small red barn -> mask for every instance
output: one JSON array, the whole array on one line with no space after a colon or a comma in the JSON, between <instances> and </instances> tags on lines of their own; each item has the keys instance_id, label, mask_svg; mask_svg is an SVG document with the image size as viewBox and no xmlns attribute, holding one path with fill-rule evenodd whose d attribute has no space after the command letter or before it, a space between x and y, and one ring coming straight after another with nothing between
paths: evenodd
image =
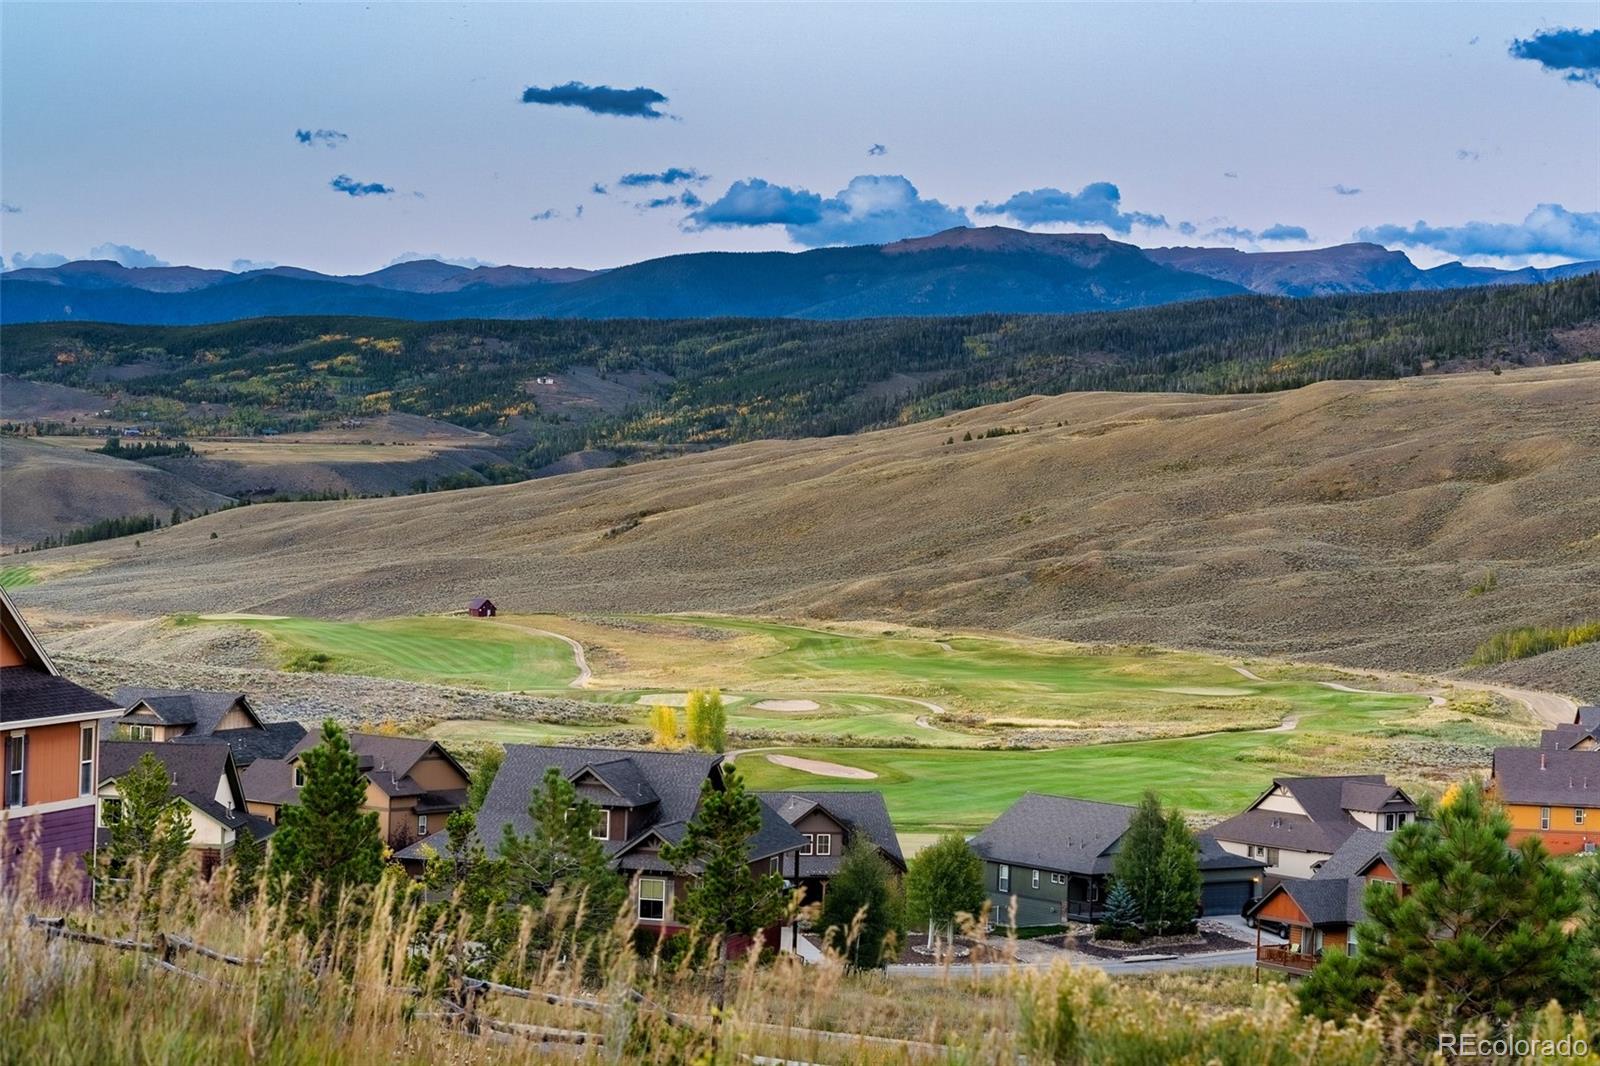
<instances>
[{"instance_id":1,"label":"small red barn","mask_svg":"<svg viewBox=\"0 0 1600 1066\"><path fill-rule=\"evenodd\" d=\"M497 610L495 604L487 598L479 597L471 600L468 607L467 612L470 616L479 617L495 617Z\"/></svg>"}]
</instances>

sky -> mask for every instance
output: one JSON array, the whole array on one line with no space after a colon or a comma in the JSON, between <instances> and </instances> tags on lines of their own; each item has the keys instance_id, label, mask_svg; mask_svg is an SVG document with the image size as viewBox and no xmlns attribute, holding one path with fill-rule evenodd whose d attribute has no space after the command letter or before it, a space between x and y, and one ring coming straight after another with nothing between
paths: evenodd
<instances>
[{"instance_id":1,"label":"sky","mask_svg":"<svg viewBox=\"0 0 1600 1066\"><path fill-rule=\"evenodd\" d=\"M1600 257L1600 17L1594 4L1293 4L821 5L38 4L0 3L0 251L8 268L88 257L239 269L280 263L349 274L424 255L471 263L606 267L677 252L800 249L840 243L876 243L968 224L1102 233L1143 246L1186 244L1287 251L1367 238L1405 251L1420 264L1544 265Z\"/></svg>"}]
</instances>

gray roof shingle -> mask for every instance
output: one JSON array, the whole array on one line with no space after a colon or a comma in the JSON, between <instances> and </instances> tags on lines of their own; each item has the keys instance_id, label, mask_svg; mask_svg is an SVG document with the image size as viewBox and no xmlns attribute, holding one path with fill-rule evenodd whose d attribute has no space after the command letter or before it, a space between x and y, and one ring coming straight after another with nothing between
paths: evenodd
<instances>
[{"instance_id":1,"label":"gray roof shingle","mask_svg":"<svg viewBox=\"0 0 1600 1066\"><path fill-rule=\"evenodd\" d=\"M168 724L193 726L189 735L208 736L212 734L228 711L237 704L249 709L245 693L135 686L121 686L116 691L116 697L120 706L131 708L140 701L147 703L160 719Z\"/></svg>"},{"instance_id":2,"label":"gray roof shingle","mask_svg":"<svg viewBox=\"0 0 1600 1066\"><path fill-rule=\"evenodd\" d=\"M170 738L169 743L201 743L218 741L227 743L233 751L236 763L243 769L259 759L283 759L308 734L303 724L293 721L264 723L263 729L247 728L216 730L205 738L189 735Z\"/></svg>"},{"instance_id":3,"label":"gray roof shingle","mask_svg":"<svg viewBox=\"0 0 1600 1066\"><path fill-rule=\"evenodd\" d=\"M1274 779L1273 788L1285 789L1306 812L1304 816L1255 806L1210 828L1218 839L1331 855L1352 834L1363 827L1347 811L1411 813L1418 808L1401 790L1387 784L1383 775L1344 775Z\"/></svg>"},{"instance_id":4,"label":"gray roof shingle","mask_svg":"<svg viewBox=\"0 0 1600 1066\"><path fill-rule=\"evenodd\" d=\"M1600 750L1558 750L1506 747L1494 750L1492 765L1493 782L1496 795L1502 802L1548 806L1600 808Z\"/></svg>"},{"instance_id":5,"label":"gray roof shingle","mask_svg":"<svg viewBox=\"0 0 1600 1066\"><path fill-rule=\"evenodd\" d=\"M762 792L756 794L790 826L818 806L852 833L859 833L873 844L902 871L906 868L906 862L882 794L875 791L809 791L805 792ZM801 856L800 875L806 877L830 875L837 872L843 857L843 849L829 856Z\"/></svg>"},{"instance_id":6,"label":"gray roof shingle","mask_svg":"<svg viewBox=\"0 0 1600 1066\"><path fill-rule=\"evenodd\" d=\"M26 665L0 667L0 723L11 724L80 714L100 716L99 712L118 709L118 704L61 676L45 672Z\"/></svg>"},{"instance_id":7,"label":"gray roof shingle","mask_svg":"<svg viewBox=\"0 0 1600 1066\"><path fill-rule=\"evenodd\" d=\"M1028 792L969 841L976 854L990 861L1046 870L1087 875L1109 873L1111 866L1110 848L1125 834L1135 808L1127 806Z\"/></svg>"},{"instance_id":8,"label":"gray roof shingle","mask_svg":"<svg viewBox=\"0 0 1600 1066\"><path fill-rule=\"evenodd\" d=\"M126 775L145 753L151 755L167 769L171 795L182 798L220 823L232 829L247 827L251 817L244 805L242 790L236 789L237 769L231 763L231 751L226 744L217 742L176 745L167 743L120 741L104 741L99 747L101 783ZM230 809L216 799L219 786L226 779L236 804Z\"/></svg>"}]
</instances>

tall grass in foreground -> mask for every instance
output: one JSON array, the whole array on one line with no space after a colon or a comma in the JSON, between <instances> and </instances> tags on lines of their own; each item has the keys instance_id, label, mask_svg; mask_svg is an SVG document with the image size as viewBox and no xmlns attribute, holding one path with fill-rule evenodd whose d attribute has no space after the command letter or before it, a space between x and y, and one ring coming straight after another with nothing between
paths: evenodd
<instances>
[{"instance_id":1,"label":"tall grass in foreground","mask_svg":"<svg viewBox=\"0 0 1600 1066\"><path fill-rule=\"evenodd\" d=\"M1600 619L1571 625L1554 627L1534 626L1517 628L1497 633L1478 645L1470 661L1471 665L1491 665L1531 657L1552 651L1575 647L1600 640Z\"/></svg>"},{"instance_id":2,"label":"tall grass in foreground","mask_svg":"<svg viewBox=\"0 0 1600 1066\"><path fill-rule=\"evenodd\" d=\"M335 931L312 942L263 898L238 911L230 907L227 873L209 884L175 883L155 909L56 907L34 898L0 895L0 1063L39 1066L85 1063L450 1064L544 1062L669 1064L750 1062L755 1057L814 1064L1221 1063L1339 1066L1397 1061L1405 1056L1398 1039L1371 1019L1341 1027L1302 1018L1283 984L1254 986L1247 971L1116 981L1093 969L1020 970L979 978L959 965L934 978L852 974L836 963L809 966L790 956L742 962L733 975L723 1024L713 1024L713 981L681 961L634 951L627 921L583 956L536 951L491 976L537 993L532 1000L492 994L463 1012L459 966L473 951L446 919L425 929L410 885L392 877L377 887L365 919L348 912ZM237 966L192 954L176 956L177 971L162 967L161 956L53 938L25 922L34 913L63 914L72 928L147 941L169 932L260 964ZM543 912L523 914L524 937L574 922L573 908L558 901Z\"/></svg>"}]
</instances>

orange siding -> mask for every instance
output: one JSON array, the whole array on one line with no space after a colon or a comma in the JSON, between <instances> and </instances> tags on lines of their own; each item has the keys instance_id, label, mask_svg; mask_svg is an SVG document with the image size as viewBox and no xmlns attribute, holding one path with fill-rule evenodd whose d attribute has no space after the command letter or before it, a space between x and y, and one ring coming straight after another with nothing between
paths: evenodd
<instances>
[{"instance_id":1,"label":"orange siding","mask_svg":"<svg viewBox=\"0 0 1600 1066\"><path fill-rule=\"evenodd\" d=\"M1286 892L1280 891L1273 895L1257 912L1257 916L1280 922L1308 927L1311 923L1303 911Z\"/></svg>"},{"instance_id":2,"label":"orange siding","mask_svg":"<svg viewBox=\"0 0 1600 1066\"><path fill-rule=\"evenodd\" d=\"M1512 829L1509 838L1510 843L1516 845L1526 838L1533 837L1541 840L1548 852L1557 855L1577 854L1583 852L1586 844L1591 844L1600 849L1600 823L1592 831L1573 830L1563 831L1554 830L1543 832L1536 829Z\"/></svg>"},{"instance_id":3,"label":"orange siding","mask_svg":"<svg viewBox=\"0 0 1600 1066\"><path fill-rule=\"evenodd\" d=\"M1366 875L1368 880L1376 879L1399 882L1400 878L1388 865L1384 860L1380 859L1368 868Z\"/></svg>"},{"instance_id":4,"label":"orange siding","mask_svg":"<svg viewBox=\"0 0 1600 1066\"><path fill-rule=\"evenodd\" d=\"M27 802L31 805L72 799L79 796L80 738L81 724L76 722L27 729Z\"/></svg>"},{"instance_id":5,"label":"orange siding","mask_svg":"<svg viewBox=\"0 0 1600 1066\"><path fill-rule=\"evenodd\" d=\"M25 665L26 661L21 651L6 633L0 630L0 667Z\"/></svg>"}]
</instances>

